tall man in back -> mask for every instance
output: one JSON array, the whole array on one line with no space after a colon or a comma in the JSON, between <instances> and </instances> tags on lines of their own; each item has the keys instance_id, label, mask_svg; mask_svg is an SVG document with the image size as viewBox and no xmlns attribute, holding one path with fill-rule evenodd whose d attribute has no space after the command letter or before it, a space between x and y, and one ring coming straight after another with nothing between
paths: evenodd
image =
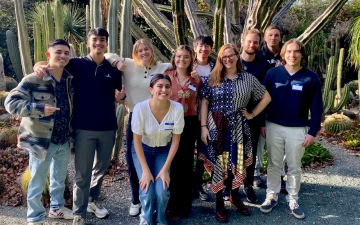
<instances>
[{"instance_id":1,"label":"tall man in back","mask_svg":"<svg viewBox=\"0 0 360 225\"><path fill-rule=\"evenodd\" d=\"M268 123L266 129L268 154L269 158L267 186L267 198L260 208L261 212L269 214L278 203L278 196L281 184L280 177L280 168L283 162L284 152L287 160L288 169L286 185L286 189L288 193L286 199L292 214L299 219L303 219L305 214L298 204L298 193L300 189L301 169L301 159L304 153L306 147L314 143L315 137L321 126L321 120L323 109L320 79L316 73L303 66L302 61L306 56L304 44L294 38L284 44L280 54L285 64L269 70L265 78L264 83L273 101L268 106L267 115ZM312 119L308 120L310 110Z\"/></svg>"},{"instance_id":2,"label":"tall man in back","mask_svg":"<svg viewBox=\"0 0 360 225\"><path fill-rule=\"evenodd\" d=\"M83 225L86 211L93 213L99 218L103 218L108 215L108 211L97 201L99 197L104 176L108 167L115 139L115 135L117 127L117 122L115 112L115 100L120 101L121 96L115 94L122 90L121 73L107 61L105 59L104 54L108 45L108 33L105 29L99 28L89 30L87 37L87 44L90 49L90 54L84 57L78 58L72 58L69 63L65 68L74 76L74 107L73 126L76 130L75 143L75 182L73 192L73 206L74 218L73 225ZM37 73L43 73L45 68L35 66L34 68Z\"/></svg>"}]
</instances>

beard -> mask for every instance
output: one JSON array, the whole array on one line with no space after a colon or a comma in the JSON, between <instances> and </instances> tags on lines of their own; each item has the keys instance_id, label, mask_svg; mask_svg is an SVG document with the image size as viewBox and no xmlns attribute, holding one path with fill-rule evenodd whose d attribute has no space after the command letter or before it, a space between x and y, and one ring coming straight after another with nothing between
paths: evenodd
<instances>
[{"instance_id":1,"label":"beard","mask_svg":"<svg viewBox=\"0 0 360 225\"><path fill-rule=\"evenodd\" d=\"M256 54L257 51L254 51L252 52L248 50L243 49L245 50L243 51L249 55L252 55Z\"/></svg>"}]
</instances>

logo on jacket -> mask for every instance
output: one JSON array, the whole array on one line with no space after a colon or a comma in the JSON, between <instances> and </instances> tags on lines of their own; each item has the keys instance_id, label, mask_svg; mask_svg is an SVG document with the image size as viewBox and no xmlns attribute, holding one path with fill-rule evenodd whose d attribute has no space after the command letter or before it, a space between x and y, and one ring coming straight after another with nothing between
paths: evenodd
<instances>
[{"instance_id":1,"label":"logo on jacket","mask_svg":"<svg viewBox=\"0 0 360 225\"><path fill-rule=\"evenodd\" d=\"M106 75L105 76L105 77L110 78L112 77L108 74Z\"/></svg>"}]
</instances>

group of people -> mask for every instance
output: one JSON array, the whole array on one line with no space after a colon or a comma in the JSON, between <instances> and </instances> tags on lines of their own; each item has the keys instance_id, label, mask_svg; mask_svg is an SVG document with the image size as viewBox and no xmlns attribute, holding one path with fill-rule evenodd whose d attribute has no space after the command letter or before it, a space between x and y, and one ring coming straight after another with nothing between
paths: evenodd
<instances>
[{"instance_id":1,"label":"group of people","mask_svg":"<svg viewBox=\"0 0 360 225\"><path fill-rule=\"evenodd\" d=\"M242 215L249 216L250 212L240 199L239 190L241 185L248 201L256 204L258 200L253 187L265 184L260 176L265 138L269 158L266 199L259 209L264 213L270 213L277 204L282 182L281 171L286 155L287 169L286 191L290 210L295 217L301 219L305 216L298 203L298 193L300 188L301 160L305 147L311 145L320 127L322 111L321 84L318 76L303 65L302 61L306 55L304 45L294 38L282 45L280 29L271 25L265 30L264 45L261 50L262 34L256 29L248 30L243 36L241 53L234 44L225 44L220 49L215 63L210 60L213 42L210 36L199 36L194 40L193 48L183 44L176 49L170 63L155 62L152 45L146 40L140 39L133 46L132 58L122 58L106 51L108 35L107 31L101 28L91 30L88 35L89 56L70 59L70 47L64 40L51 41L46 52L49 62L39 62L34 67L34 73L25 77L6 99L5 106L9 112L23 117L19 131L19 147L30 151L29 165L31 174L27 197L28 207L27 218L28 224L40 224L44 222L45 210L41 203L41 195L45 186L47 174L50 166L50 190L51 200L49 218L73 219L73 225L83 225L87 210L100 218L107 217L108 211L98 202L103 178L109 163L114 142L116 129L115 104L125 101L130 113L126 134L126 153L132 197L129 215L134 216L141 214L140 225L167 224L167 218L186 218L190 216L194 193L203 200L208 200L208 194L203 188L202 176L205 168L211 176L210 190L216 195L216 219L220 222L228 222L228 215L223 201L229 200ZM73 132L75 132L75 174L72 211L64 207L63 193L65 185L66 172L70 157L69 145ZM194 171L194 153L196 145L196 165Z\"/></svg>"}]
</instances>

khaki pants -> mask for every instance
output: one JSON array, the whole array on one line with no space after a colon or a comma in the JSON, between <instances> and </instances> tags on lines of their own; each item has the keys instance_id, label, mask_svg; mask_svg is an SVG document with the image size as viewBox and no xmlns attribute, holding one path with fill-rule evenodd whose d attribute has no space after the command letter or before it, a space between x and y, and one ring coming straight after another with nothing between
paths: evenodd
<instances>
[{"instance_id":1,"label":"khaki pants","mask_svg":"<svg viewBox=\"0 0 360 225\"><path fill-rule=\"evenodd\" d=\"M298 193L300 189L301 175L301 160L304 153L305 149L302 145L305 139L307 132L307 127L286 127L270 122L268 122L266 131L267 137L266 139L269 157L267 185L267 197L277 200L281 185L280 174L280 167L282 166L284 157L284 148L288 167L286 186L286 190L288 191L287 201L292 200L298 200Z\"/></svg>"}]
</instances>

